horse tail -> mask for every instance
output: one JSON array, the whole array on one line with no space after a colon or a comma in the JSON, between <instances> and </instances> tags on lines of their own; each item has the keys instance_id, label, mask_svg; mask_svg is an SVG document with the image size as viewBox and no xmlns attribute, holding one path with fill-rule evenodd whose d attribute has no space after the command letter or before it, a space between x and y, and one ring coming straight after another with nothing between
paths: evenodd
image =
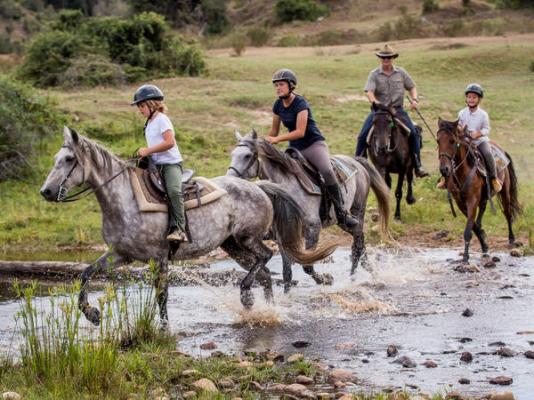
<instances>
[{"instance_id":1,"label":"horse tail","mask_svg":"<svg viewBox=\"0 0 534 400\"><path fill-rule=\"evenodd\" d=\"M509 160L509 163L507 167L509 175L510 182L509 197L510 195L509 202L510 213L513 219L522 213L522 208L519 202L518 197L518 182L517 177L512 159L510 155L505 152L505 153ZM502 189L498 198L502 208L503 205L503 197L505 194Z\"/></svg>"},{"instance_id":2,"label":"horse tail","mask_svg":"<svg viewBox=\"0 0 534 400\"><path fill-rule=\"evenodd\" d=\"M383 237L391 238L389 231L390 210L389 189L386 183L378 171L366 158L360 157L355 157L356 161L360 163L366 170L370 178L371 189L372 189L377 199L380 219L380 230Z\"/></svg>"},{"instance_id":3,"label":"horse tail","mask_svg":"<svg viewBox=\"0 0 534 400\"><path fill-rule=\"evenodd\" d=\"M307 265L312 264L332 254L339 244L334 241L321 241L314 249L306 250L303 247L303 230L304 214L301 208L295 200L283 189L279 185L265 181L261 181L256 184L265 192L272 202L274 215L273 216L273 232L278 243L293 260L303 265Z\"/></svg>"}]
</instances>

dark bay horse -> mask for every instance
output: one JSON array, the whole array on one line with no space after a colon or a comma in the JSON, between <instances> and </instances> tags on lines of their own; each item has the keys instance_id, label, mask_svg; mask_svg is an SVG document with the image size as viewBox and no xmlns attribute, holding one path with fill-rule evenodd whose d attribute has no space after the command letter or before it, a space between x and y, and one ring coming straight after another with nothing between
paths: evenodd
<instances>
[{"instance_id":1,"label":"dark bay horse","mask_svg":"<svg viewBox=\"0 0 534 400\"><path fill-rule=\"evenodd\" d=\"M380 106L374 112L372 133L369 142L369 156L374 165L385 180L390 189L392 185L391 174L398 174L398 179L395 192L396 204L394 218L400 221L401 217L401 210L400 206L403 194L403 186L404 180L406 177L408 189L406 199L408 204L413 204L417 201L413 195L413 184L414 170L408 138L410 132L405 132L403 128L395 121L395 109L391 107Z\"/></svg>"},{"instance_id":2,"label":"dark bay horse","mask_svg":"<svg viewBox=\"0 0 534 400\"><path fill-rule=\"evenodd\" d=\"M85 184L94 191L103 215L102 230L104 240L110 249L83 272L81 278L82 288L79 295L79 306L88 320L95 324L100 322L100 314L98 309L89 305L87 292L89 279L97 272L136 260L147 262L153 259L158 265L158 273L155 279L156 293L162 326L167 326L167 310L169 245L166 239L168 224L168 212L140 212L130 181L127 163L112 154L103 147L65 127L63 145L55 157L54 165L41 189L41 194L49 201L61 202L70 198L66 196L69 189ZM218 177L211 180L228 193L216 201L187 211L192 242L181 243L173 258L178 260L194 258L203 255L220 246L242 267L249 272L240 284L241 303L248 309L254 304L251 286L256 278L263 287L267 300L272 300L272 281L266 265L273 253L263 242L263 238L271 229L288 244L286 250L291 257L304 263L316 262L330 254L336 247L332 244L322 245L315 250L305 250L302 236L303 212L297 203L279 186L268 182L257 184L231 177Z\"/></svg>"},{"instance_id":3,"label":"dark bay horse","mask_svg":"<svg viewBox=\"0 0 534 400\"><path fill-rule=\"evenodd\" d=\"M488 246L486 242L486 235L482 227L482 220L488 200L496 194L490 193L485 178L478 172L478 165L483 162L470 143L466 139L466 134L459 126L457 121L447 121L439 119L437 137L439 152L439 162L440 172L447 182L447 189L452 195L459 208L467 218L464 234L465 247L463 257L464 263L469 261L469 247L473 231L477 237L484 255L488 253ZM509 154L505 152L510 164L500 173L498 178L502 181L502 189L498 194L498 199L508 224L508 239L510 245L514 245L515 241L512 225L514 218L521 213L521 207L518 201L518 183L512 159Z\"/></svg>"},{"instance_id":4,"label":"dark bay horse","mask_svg":"<svg viewBox=\"0 0 534 400\"><path fill-rule=\"evenodd\" d=\"M322 228L335 223L335 217L323 223L320 218L321 196L313 195L304 190L297 177L304 173L300 164L275 146L257 136L255 131L243 137L237 131L238 146L232 151L231 162L227 175L250 179L258 177L280 184L294 199L304 211L304 224L306 248L311 249L316 246ZM343 163L353 174L342 186L341 192L345 209L350 211L358 220L358 225L351 231L347 231L353 236L351 260L352 264L351 275L356 271L359 261L366 262L364 237L363 228L367 198L371 187L377 197L381 231L384 235L388 235L389 205L389 192L385 183L375 168L364 159L360 157L356 159L348 156L338 155L333 156ZM283 259L283 268L285 291L289 290L292 276L291 265L294 260L290 255L285 253L285 242L277 239ZM320 284L331 284L332 276L316 273L311 263L303 264L304 271Z\"/></svg>"}]
</instances>

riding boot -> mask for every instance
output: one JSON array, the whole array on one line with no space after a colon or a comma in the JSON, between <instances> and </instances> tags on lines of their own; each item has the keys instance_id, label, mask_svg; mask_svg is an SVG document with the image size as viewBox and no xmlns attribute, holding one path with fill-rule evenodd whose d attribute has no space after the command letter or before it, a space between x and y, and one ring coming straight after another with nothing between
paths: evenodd
<instances>
[{"instance_id":1,"label":"riding boot","mask_svg":"<svg viewBox=\"0 0 534 400\"><path fill-rule=\"evenodd\" d=\"M355 227L358 222L351 214L344 210L342 198L338 184L333 184L326 187L329 195L333 203L336 216L338 223L341 227L345 227L351 229Z\"/></svg>"},{"instance_id":2,"label":"riding boot","mask_svg":"<svg viewBox=\"0 0 534 400\"><path fill-rule=\"evenodd\" d=\"M414 166L415 173L416 177L420 178L425 177L429 175L424 169L421 163L419 155L414 152L413 154L412 152L412 159Z\"/></svg>"}]
</instances>

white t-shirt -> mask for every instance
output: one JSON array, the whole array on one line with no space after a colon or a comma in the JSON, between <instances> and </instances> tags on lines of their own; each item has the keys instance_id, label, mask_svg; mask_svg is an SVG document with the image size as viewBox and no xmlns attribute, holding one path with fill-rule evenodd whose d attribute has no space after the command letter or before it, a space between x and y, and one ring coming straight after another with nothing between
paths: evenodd
<instances>
[{"instance_id":1,"label":"white t-shirt","mask_svg":"<svg viewBox=\"0 0 534 400\"><path fill-rule=\"evenodd\" d=\"M458 115L459 123L462 125L467 126L467 130L470 134L470 132L480 131L482 135L480 138L472 140L476 146L483 142L489 141L489 136L490 128L489 117L486 111L485 111L479 107L473 112L470 111L469 107L466 107L460 111Z\"/></svg>"},{"instance_id":2,"label":"white t-shirt","mask_svg":"<svg viewBox=\"0 0 534 400\"><path fill-rule=\"evenodd\" d=\"M164 140L163 133L169 130L175 135L174 129L171 121L165 113L158 112L154 118L150 121L148 123L145 129L145 135L148 146L149 147L162 143ZM174 164L182 162L182 157L176 144L174 147L165 151L151 154L152 160L157 164Z\"/></svg>"}]
</instances>

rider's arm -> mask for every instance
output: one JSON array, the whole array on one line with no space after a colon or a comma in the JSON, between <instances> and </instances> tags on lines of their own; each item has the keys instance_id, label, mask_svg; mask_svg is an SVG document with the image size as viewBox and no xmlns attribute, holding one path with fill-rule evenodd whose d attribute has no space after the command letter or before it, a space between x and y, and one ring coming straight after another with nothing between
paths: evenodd
<instances>
[{"instance_id":1,"label":"rider's arm","mask_svg":"<svg viewBox=\"0 0 534 400\"><path fill-rule=\"evenodd\" d=\"M271 129L268 135L272 137L274 137L278 136L280 128L281 121L279 116L278 115L273 113L273 115Z\"/></svg>"},{"instance_id":2,"label":"rider's arm","mask_svg":"<svg viewBox=\"0 0 534 400\"><path fill-rule=\"evenodd\" d=\"M150 147L143 147L138 150L138 156L145 157L151 154L156 153L162 152L170 149L176 145L175 137L173 132L170 130L166 130L162 135L164 140L160 143Z\"/></svg>"},{"instance_id":3,"label":"rider's arm","mask_svg":"<svg viewBox=\"0 0 534 400\"><path fill-rule=\"evenodd\" d=\"M366 92L366 94L368 98L371 103L379 104L379 102L376 98L374 93L375 92L370 90Z\"/></svg>"},{"instance_id":4,"label":"rider's arm","mask_svg":"<svg viewBox=\"0 0 534 400\"><path fill-rule=\"evenodd\" d=\"M419 101L418 96L417 89L414 85L409 91L410 97L411 99L410 106L417 109Z\"/></svg>"},{"instance_id":5,"label":"rider's arm","mask_svg":"<svg viewBox=\"0 0 534 400\"><path fill-rule=\"evenodd\" d=\"M275 138L270 136L266 139L270 141L269 142L274 144L279 142L284 141L296 140L304 137L306 131L308 115L308 110L306 109L301 111L297 114L296 129L288 133L280 135Z\"/></svg>"}]
</instances>

